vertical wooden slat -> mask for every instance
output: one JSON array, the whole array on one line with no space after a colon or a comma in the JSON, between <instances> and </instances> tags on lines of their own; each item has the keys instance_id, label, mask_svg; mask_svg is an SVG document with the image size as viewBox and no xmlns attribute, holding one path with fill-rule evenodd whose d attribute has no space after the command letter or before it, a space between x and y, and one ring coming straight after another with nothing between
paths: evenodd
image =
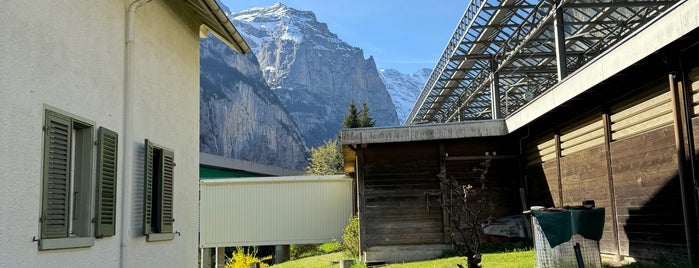
<instances>
[{"instance_id":1,"label":"vertical wooden slat","mask_svg":"<svg viewBox=\"0 0 699 268\"><path fill-rule=\"evenodd\" d=\"M678 172L682 202L687 253L689 257L690 264L693 262L695 253L694 244L696 240L695 235L695 211L693 203L695 194L693 189L693 185L687 176L686 168L685 141L684 137L683 124L682 99L680 93L682 91L678 86L673 73L668 76L673 115L673 126L675 141L675 148L678 159Z\"/></svg>"},{"instance_id":2,"label":"vertical wooden slat","mask_svg":"<svg viewBox=\"0 0 699 268\"><path fill-rule=\"evenodd\" d=\"M612 169L611 154L611 148L612 136L611 125L610 112L607 110L603 112L602 117L604 133L605 157L607 168L607 175L609 186L610 201L611 207L610 209L612 217L612 226L614 234L613 235L615 250L614 254L616 260L621 260L620 254L620 250L618 230L618 221L616 203L616 199L613 175Z\"/></svg>"},{"instance_id":3,"label":"vertical wooden slat","mask_svg":"<svg viewBox=\"0 0 699 268\"><path fill-rule=\"evenodd\" d=\"M447 170L446 169L446 153L444 143L439 142L439 154L440 174L446 174ZM443 221L444 237L444 243L450 241L450 233L448 213L443 207L442 212ZM447 192L444 185L440 181L440 192L443 193ZM448 200L443 200L449 197L445 196L441 196L442 202L445 204L452 201Z\"/></svg>"},{"instance_id":4,"label":"vertical wooden slat","mask_svg":"<svg viewBox=\"0 0 699 268\"><path fill-rule=\"evenodd\" d=\"M358 150L356 155L357 159L357 171L358 201L359 233L359 256L361 260L366 261L364 258L364 254L367 250L366 222L367 220L365 216L366 208L366 200L364 170L365 172L364 158L365 148L360 148L362 149Z\"/></svg>"},{"instance_id":5,"label":"vertical wooden slat","mask_svg":"<svg viewBox=\"0 0 699 268\"><path fill-rule=\"evenodd\" d=\"M66 237L68 234L70 209L70 180L71 142L72 126L71 119L56 113L48 111L47 115L45 129L44 167L42 223L42 238L53 238Z\"/></svg>"},{"instance_id":6,"label":"vertical wooden slat","mask_svg":"<svg viewBox=\"0 0 699 268\"><path fill-rule=\"evenodd\" d=\"M557 206L563 206L563 194L562 185L561 164L561 148L560 133L556 132L554 136L555 142L557 167L557 171L558 195L558 202Z\"/></svg>"}]
</instances>

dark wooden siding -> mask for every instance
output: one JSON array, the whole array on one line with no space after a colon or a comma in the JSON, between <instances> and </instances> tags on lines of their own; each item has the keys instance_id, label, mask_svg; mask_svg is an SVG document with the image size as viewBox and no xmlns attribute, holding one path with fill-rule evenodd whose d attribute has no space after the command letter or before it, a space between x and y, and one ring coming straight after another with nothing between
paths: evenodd
<instances>
[{"instance_id":1,"label":"dark wooden siding","mask_svg":"<svg viewBox=\"0 0 699 268\"><path fill-rule=\"evenodd\" d=\"M494 137L486 139L473 139L445 142L445 151L449 157L446 163L446 170L448 175L457 178L460 184L465 185L471 184L475 187L480 187L479 179L481 175L485 158L490 156L490 165L485 176L487 180L486 187L489 197L495 206L491 216L496 218L518 214L522 213L521 202L518 189L519 185L520 160L518 156L518 146L506 139ZM483 157L483 159L458 160L460 156L475 157Z\"/></svg>"},{"instance_id":2,"label":"dark wooden siding","mask_svg":"<svg viewBox=\"0 0 699 268\"><path fill-rule=\"evenodd\" d=\"M558 201L558 160L554 159L542 163L538 163L527 166L525 170L527 193L529 204L537 206L551 207L555 206L554 203Z\"/></svg>"},{"instance_id":3,"label":"dark wooden siding","mask_svg":"<svg viewBox=\"0 0 699 268\"><path fill-rule=\"evenodd\" d=\"M622 255L638 258L655 258L665 255L686 256L683 218L680 191L678 180L677 160L672 125L611 143L612 170L614 179L619 230L620 250Z\"/></svg>"},{"instance_id":4,"label":"dark wooden siding","mask_svg":"<svg viewBox=\"0 0 699 268\"><path fill-rule=\"evenodd\" d=\"M561 173L563 204L565 206L579 206L583 200L594 200L597 207L606 207L604 231L602 239L600 241L600 251L605 253L616 254L616 243L614 235L613 222L613 217L610 209L612 208L606 156L606 146L600 145L571 154L561 158Z\"/></svg>"},{"instance_id":5,"label":"dark wooden siding","mask_svg":"<svg viewBox=\"0 0 699 268\"><path fill-rule=\"evenodd\" d=\"M436 176L439 172L439 146L433 142L408 146L401 144L377 145L370 145L365 152L365 168L364 172L365 198L365 214L366 242L368 246L379 245L422 244L445 243L441 207L438 200L440 186Z\"/></svg>"},{"instance_id":6,"label":"dark wooden siding","mask_svg":"<svg viewBox=\"0 0 699 268\"><path fill-rule=\"evenodd\" d=\"M421 244L437 244L450 243L445 238L443 214L439 199L441 194L439 181L437 176L440 172L440 142L435 142L404 144L370 144L364 151L365 164L363 169L365 234L366 246ZM488 182L487 187L496 208L490 216L499 217L521 213L520 199L518 194L519 172L518 146L502 138L490 138L486 139L469 139L443 142L445 152L449 157L445 162L447 175L457 177L462 184L475 184L481 172L474 172L474 168L480 166L487 151L489 155L496 154L487 173ZM469 159L474 157L483 159ZM470 158L465 160L459 157Z\"/></svg>"},{"instance_id":7,"label":"dark wooden siding","mask_svg":"<svg viewBox=\"0 0 699 268\"><path fill-rule=\"evenodd\" d=\"M609 152L605 143L559 157L543 162L530 161L526 169L528 193L532 205L549 205L554 202L555 206L580 205L581 200L594 199L597 206L606 208L605 229L600 245L601 254L628 256L638 259L656 259L660 257L686 258L686 242L678 174L678 163L672 121L668 113L667 94L667 87L659 85L633 98L624 99L618 105L612 106L612 137L619 137L609 143ZM584 122L574 121L544 131L548 132L574 128ZM527 142L528 155L533 155L540 140ZM699 119L695 119L693 127L695 133L699 130ZM558 202L559 194L558 179L562 186L560 190L562 203ZM614 234L615 224L618 230Z\"/></svg>"}]
</instances>

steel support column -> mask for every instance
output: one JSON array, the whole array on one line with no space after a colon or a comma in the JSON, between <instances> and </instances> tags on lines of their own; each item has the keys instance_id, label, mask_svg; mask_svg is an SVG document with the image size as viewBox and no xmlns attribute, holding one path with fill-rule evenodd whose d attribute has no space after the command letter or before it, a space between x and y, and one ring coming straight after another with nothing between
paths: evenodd
<instances>
[{"instance_id":1,"label":"steel support column","mask_svg":"<svg viewBox=\"0 0 699 268\"><path fill-rule=\"evenodd\" d=\"M568 74L567 68L567 64L565 40L565 33L563 16L564 10L558 5L554 15L554 26L555 48L556 59L557 73L557 77L559 82L563 80Z\"/></svg>"},{"instance_id":2,"label":"steel support column","mask_svg":"<svg viewBox=\"0 0 699 268\"><path fill-rule=\"evenodd\" d=\"M491 77L490 82L491 82L490 86L491 94L491 119L501 119L500 103L499 80L499 75L497 71L496 73L497 67L497 63L495 59L490 59L490 67L491 71L490 75Z\"/></svg>"}]
</instances>

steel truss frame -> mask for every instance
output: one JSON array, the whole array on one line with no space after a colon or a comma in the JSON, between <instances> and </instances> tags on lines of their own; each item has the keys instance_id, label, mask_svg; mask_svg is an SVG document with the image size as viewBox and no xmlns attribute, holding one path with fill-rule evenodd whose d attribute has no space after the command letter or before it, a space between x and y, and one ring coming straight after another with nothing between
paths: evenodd
<instances>
[{"instance_id":1,"label":"steel truss frame","mask_svg":"<svg viewBox=\"0 0 699 268\"><path fill-rule=\"evenodd\" d=\"M450 122L504 118L521 108L537 96L551 88L567 76L613 47L630 35L642 29L681 0L471 0L445 49L430 76L405 123L412 124Z\"/></svg>"}]
</instances>

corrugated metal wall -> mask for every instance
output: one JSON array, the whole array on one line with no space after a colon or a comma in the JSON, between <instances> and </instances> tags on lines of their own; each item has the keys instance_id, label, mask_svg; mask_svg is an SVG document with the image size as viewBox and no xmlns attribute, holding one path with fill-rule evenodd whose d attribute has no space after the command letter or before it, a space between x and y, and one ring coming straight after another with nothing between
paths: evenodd
<instances>
[{"instance_id":1,"label":"corrugated metal wall","mask_svg":"<svg viewBox=\"0 0 699 268\"><path fill-rule=\"evenodd\" d=\"M343 230L352 214L352 179L341 174L336 176L300 176L202 180L200 184L200 248L216 247L302 244L330 242L334 239L340 240Z\"/></svg>"}]
</instances>

